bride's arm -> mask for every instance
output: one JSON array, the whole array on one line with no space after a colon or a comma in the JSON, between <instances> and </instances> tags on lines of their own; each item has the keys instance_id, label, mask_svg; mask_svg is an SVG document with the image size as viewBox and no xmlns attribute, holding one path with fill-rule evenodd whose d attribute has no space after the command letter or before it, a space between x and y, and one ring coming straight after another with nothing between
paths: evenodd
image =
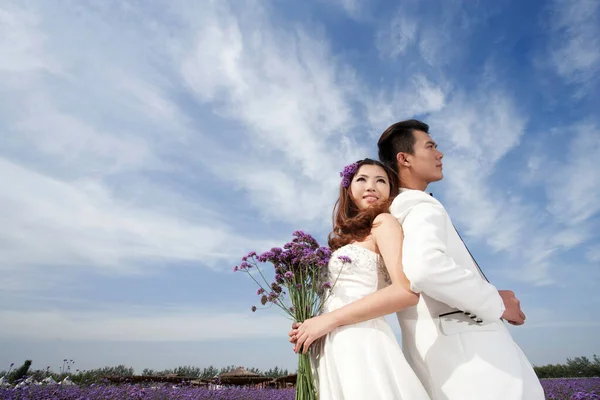
<instances>
[{"instance_id":1,"label":"bride's arm","mask_svg":"<svg viewBox=\"0 0 600 400\"><path fill-rule=\"evenodd\" d=\"M387 315L417 304L419 296L410 290L410 283L404 274L402 268L402 249L403 233L400 225L396 218L389 214L380 214L375 219L371 235L384 261L392 282L390 285L338 309L307 320L300 324L294 335L296 339L295 351L298 352L304 344L304 353L308 350L309 346L317 339L327 334L337 327L360 322Z\"/></svg>"}]
</instances>

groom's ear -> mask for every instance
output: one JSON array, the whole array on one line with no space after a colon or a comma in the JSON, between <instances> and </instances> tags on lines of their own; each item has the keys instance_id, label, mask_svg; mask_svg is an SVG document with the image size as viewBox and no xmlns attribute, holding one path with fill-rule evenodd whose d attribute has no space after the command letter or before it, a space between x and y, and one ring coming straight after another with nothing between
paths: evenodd
<instances>
[{"instance_id":1,"label":"groom's ear","mask_svg":"<svg viewBox=\"0 0 600 400\"><path fill-rule=\"evenodd\" d=\"M396 159L398 166L407 167L411 166L410 165L410 162L407 157L407 153L402 152L398 152L396 156Z\"/></svg>"}]
</instances>

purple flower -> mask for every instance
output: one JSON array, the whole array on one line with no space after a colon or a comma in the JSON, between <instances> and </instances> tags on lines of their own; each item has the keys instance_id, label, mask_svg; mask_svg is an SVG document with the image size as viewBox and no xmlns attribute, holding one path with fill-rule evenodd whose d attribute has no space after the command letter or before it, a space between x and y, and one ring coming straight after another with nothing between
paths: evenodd
<instances>
[{"instance_id":1,"label":"purple flower","mask_svg":"<svg viewBox=\"0 0 600 400\"><path fill-rule=\"evenodd\" d=\"M252 268L252 265L249 263L245 261L243 261L240 265L239 269L248 269Z\"/></svg>"},{"instance_id":2,"label":"purple flower","mask_svg":"<svg viewBox=\"0 0 600 400\"><path fill-rule=\"evenodd\" d=\"M233 272L235 272L239 271L239 267L237 266L236 265L233 269Z\"/></svg>"},{"instance_id":3,"label":"purple flower","mask_svg":"<svg viewBox=\"0 0 600 400\"><path fill-rule=\"evenodd\" d=\"M333 286L332 285L330 282L325 282L322 284L322 288L329 289Z\"/></svg>"},{"instance_id":4,"label":"purple flower","mask_svg":"<svg viewBox=\"0 0 600 400\"><path fill-rule=\"evenodd\" d=\"M274 303L276 303L279 296L277 293L273 292L271 292L268 297L268 301Z\"/></svg>"},{"instance_id":5,"label":"purple flower","mask_svg":"<svg viewBox=\"0 0 600 400\"><path fill-rule=\"evenodd\" d=\"M286 273L285 271L284 277L288 279L292 279L294 275L292 271L287 271Z\"/></svg>"},{"instance_id":6,"label":"purple flower","mask_svg":"<svg viewBox=\"0 0 600 400\"><path fill-rule=\"evenodd\" d=\"M282 291L282 287L278 285L277 285L274 281L271 285L272 290L276 292L277 293L281 293Z\"/></svg>"},{"instance_id":7,"label":"purple flower","mask_svg":"<svg viewBox=\"0 0 600 400\"><path fill-rule=\"evenodd\" d=\"M269 300L267 296L268 295L263 294L263 296L261 298L261 303L262 305L266 305L266 304Z\"/></svg>"},{"instance_id":8,"label":"purple flower","mask_svg":"<svg viewBox=\"0 0 600 400\"><path fill-rule=\"evenodd\" d=\"M266 291L262 288L259 288L257 291L257 295L260 295L264 293Z\"/></svg>"},{"instance_id":9,"label":"purple flower","mask_svg":"<svg viewBox=\"0 0 600 400\"><path fill-rule=\"evenodd\" d=\"M319 257L328 259L331 255L331 249L328 247L319 247L315 252Z\"/></svg>"},{"instance_id":10,"label":"purple flower","mask_svg":"<svg viewBox=\"0 0 600 400\"><path fill-rule=\"evenodd\" d=\"M256 312L257 308L257 307L253 305L251 308L252 312Z\"/></svg>"},{"instance_id":11,"label":"purple flower","mask_svg":"<svg viewBox=\"0 0 600 400\"><path fill-rule=\"evenodd\" d=\"M65 387L58 391L54 385L31 385L25 389L0 388L0 398L7 399L27 398L36 399L148 399L205 399L222 400L243 399L282 400L293 400L295 396L295 388L280 389L245 387L224 387L217 391L204 387L195 387L191 385L159 385L151 390L132 383L117 385L111 384L107 383Z\"/></svg>"},{"instance_id":12,"label":"purple flower","mask_svg":"<svg viewBox=\"0 0 600 400\"><path fill-rule=\"evenodd\" d=\"M263 262L274 261L275 255L271 251L267 251L257 256L257 259L259 262Z\"/></svg>"},{"instance_id":13,"label":"purple flower","mask_svg":"<svg viewBox=\"0 0 600 400\"><path fill-rule=\"evenodd\" d=\"M341 178L342 176L342 181L341 183L344 188L348 188L350 185L353 177L357 171L358 169L358 163L355 162L344 167L343 171L339 173Z\"/></svg>"},{"instance_id":14,"label":"purple flower","mask_svg":"<svg viewBox=\"0 0 600 400\"><path fill-rule=\"evenodd\" d=\"M337 257L339 258L338 259L342 261L344 263L350 263L351 261L351 259L349 257L342 255Z\"/></svg>"}]
</instances>

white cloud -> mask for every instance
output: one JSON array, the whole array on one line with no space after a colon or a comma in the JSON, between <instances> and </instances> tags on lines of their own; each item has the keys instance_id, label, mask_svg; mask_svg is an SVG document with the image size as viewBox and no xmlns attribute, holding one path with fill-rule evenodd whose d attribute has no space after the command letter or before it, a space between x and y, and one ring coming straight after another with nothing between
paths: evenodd
<instances>
[{"instance_id":1,"label":"white cloud","mask_svg":"<svg viewBox=\"0 0 600 400\"><path fill-rule=\"evenodd\" d=\"M565 151L561 151L557 157L548 153L538 152L536 156L538 164L544 167L531 172L531 179L546 188L547 200L545 210L528 215L524 220L529 227L527 236L523 238L528 247L524 252L525 260L529 262L530 280L534 281L545 276L541 281L552 281L549 274L550 269L559 265L564 265L561 255L568 251L584 245L592 240L596 234L594 219L600 210L594 199L600 196L600 191L595 184L600 178L594 163L600 151L600 142L598 138L599 131L593 124L585 123L571 128L564 128L559 131L565 136L561 137L554 136L555 140L566 141ZM593 261L593 254L587 253L588 260Z\"/></svg>"},{"instance_id":2,"label":"white cloud","mask_svg":"<svg viewBox=\"0 0 600 400\"><path fill-rule=\"evenodd\" d=\"M394 13L381 24L376 34L376 44L381 56L385 58L400 58L404 64L410 67L426 68L440 71L451 62L456 63L465 52L465 46L473 32L476 25L486 20L489 16L489 9L468 3L471 13L464 12L466 7L462 1L438 2L433 7L431 2L421 2L413 0L408 0L400 3Z\"/></svg>"},{"instance_id":3,"label":"white cloud","mask_svg":"<svg viewBox=\"0 0 600 400\"><path fill-rule=\"evenodd\" d=\"M576 226L597 214L600 209L600 204L597 200L600 196L600 188L597 184L600 180L600 171L597 166L598 156L600 152L600 129L593 124L586 123L572 128L573 137L563 160L560 164L556 165L554 173L547 178L547 188L549 199L549 211L560 221L568 226Z\"/></svg>"},{"instance_id":4,"label":"white cloud","mask_svg":"<svg viewBox=\"0 0 600 400\"><path fill-rule=\"evenodd\" d=\"M580 85L581 94L585 93L593 86L592 81L597 78L597 74L600 69L600 43L598 39L600 32L600 6L596 0L555 0L551 8L551 20L550 61L557 73L568 82Z\"/></svg>"},{"instance_id":5,"label":"white cloud","mask_svg":"<svg viewBox=\"0 0 600 400\"><path fill-rule=\"evenodd\" d=\"M34 13L28 13L21 10L10 7L6 4L0 7L0 57L3 61L0 65L0 73L18 73L45 70L52 72L56 72L57 68L56 62L50 56L43 54L41 50L46 39L38 30L39 16Z\"/></svg>"},{"instance_id":6,"label":"white cloud","mask_svg":"<svg viewBox=\"0 0 600 400\"><path fill-rule=\"evenodd\" d=\"M445 194L450 201L447 205L456 221L465 228L466 235L471 239L482 241L498 254L498 259L504 259L503 273L512 278L540 285L555 283L551 271L561 254L586 242L590 238L591 229L585 225L573 225L595 214L598 208L590 203L595 193L591 183L597 181L590 167L597 141L594 129L582 129L586 137L574 136L570 153L564 163L555 172L550 168L545 155L536 153L532 169L526 172L526 182L536 180L543 185L548 183L549 197L549 208L556 211L552 217L521 193L518 185L508 190L496 181L496 175L505 156L519 147L526 129L527 121L512 97L496 87L497 83L487 82L479 92L469 93L455 93L444 109L429 118L433 135L442 145L449 142L450 146L442 149L446 155L444 159L446 174L445 181L447 190ZM590 191L590 195L583 196L584 191Z\"/></svg>"},{"instance_id":7,"label":"white cloud","mask_svg":"<svg viewBox=\"0 0 600 400\"><path fill-rule=\"evenodd\" d=\"M194 341L275 337L283 338L291 323L280 315L264 316L248 313L193 312L173 310L161 313L156 310L148 310L144 313L124 311L120 308L112 311L87 311L83 312L65 311L20 311L0 310L1 321L11 321L0 332L0 339L8 340L13 339L25 340L34 339L74 341L125 341L144 342L159 341L163 342Z\"/></svg>"},{"instance_id":8,"label":"white cloud","mask_svg":"<svg viewBox=\"0 0 600 400\"><path fill-rule=\"evenodd\" d=\"M376 39L377 47L383 57L395 58L404 54L410 46L414 44L417 38L417 32L418 30L417 21L412 14L405 13L402 8L391 20L388 28L381 29L377 32Z\"/></svg>"},{"instance_id":9,"label":"white cloud","mask_svg":"<svg viewBox=\"0 0 600 400\"><path fill-rule=\"evenodd\" d=\"M590 225L580 224L576 226L565 226L561 227L560 231L555 233L552 243L555 246L561 247L566 249L570 249L578 246L586 242L591 236L592 232L589 226Z\"/></svg>"},{"instance_id":10,"label":"white cloud","mask_svg":"<svg viewBox=\"0 0 600 400\"><path fill-rule=\"evenodd\" d=\"M466 227L468 237L485 241L495 251L505 250L510 267L505 267L504 272L507 276L539 285L555 283L551 269L562 262L560 256L566 252L587 242L595 235L590 219L596 216L600 208L594 201L600 194L595 184L600 178L594 165L595 159L600 152L599 134L595 126L588 124L579 125L571 131L566 129L560 131L569 134L569 144L563 160L555 161L538 149L535 150L533 169L525 172L527 182L534 181L547 189L548 201L545 210L519 193L519 187L507 191L496 185L494 176L503 157L518 146L525 131L526 123L509 97L496 92L485 99L479 96L457 97L441 112L432 116L430 120L435 136L443 141L449 139L453 146L446 151L445 164L447 173L448 195L452 202L449 206L455 219Z\"/></svg>"},{"instance_id":11,"label":"white cloud","mask_svg":"<svg viewBox=\"0 0 600 400\"><path fill-rule=\"evenodd\" d=\"M600 322L594 320L590 321L578 313L574 313L565 318L556 318L557 313L561 313L564 311L553 308L548 308L547 304L541 307L525 304L524 307L524 311L527 317L526 323L524 325L517 327L513 327L507 324L506 325L512 330L516 331L533 329L554 328L594 328L600 326ZM522 304L527 301L521 298Z\"/></svg>"},{"instance_id":12,"label":"white cloud","mask_svg":"<svg viewBox=\"0 0 600 400\"><path fill-rule=\"evenodd\" d=\"M369 2L362 0L321 0L322 4L333 5L342 8L347 15L351 18L359 21L363 21L366 19L370 19L368 8Z\"/></svg>"},{"instance_id":13,"label":"white cloud","mask_svg":"<svg viewBox=\"0 0 600 400\"><path fill-rule=\"evenodd\" d=\"M536 329L559 328L567 328L592 329L600 327L600 322L596 321L571 321L555 320L551 321L542 323L535 323L523 325L524 329Z\"/></svg>"},{"instance_id":14,"label":"white cloud","mask_svg":"<svg viewBox=\"0 0 600 400\"><path fill-rule=\"evenodd\" d=\"M0 187L0 210L2 208L0 241L3 243L1 269L14 271L24 266L68 266L87 269L92 268L110 269L114 273L128 273L138 270L137 264L154 260L196 261L205 265L214 265L220 261L228 261L251 248L270 247L274 242L257 238L247 238L234 232L229 226L209 214L203 224L188 222L175 216L155 211L117 198L112 191L100 182L92 180L82 180L71 182L57 180L32 171L0 158L0 165L3 172L3 183Z\"/></svg>"},{"instance_id":15,"label":"white cloud","mask_svg":"<svg viewBox=\"0 0 600 400\"><path fill-rule=\"evenodd\" d=\"M172 194L172 181L194 178L189 185L198 183L194 164L181 164L182 147L192 155L202 154L202 134L194 125L194 118L169 95L178 76L177 63L172 57L176 52L164 37L161 25L143 17L141 9L129 9L127 22L115 17L111 8L80 4L68 9L53 7L46 9L43 2L29 7L2 8L1 19L11 27L9 40L2 34L0 53L12 61L0 68L0 91L8 94L0 105L5 131L0 157L3 172L0 187L2 258L0 269L12 271L2 287L13 289L30 287L30 268L57 266L107 273L129 273L142 271L140 265L163 264L167 261L193 261L217 268L225 260L229 261L252 248L270 247L274 242L260 236L246 237L240 228L231 226L232 218L218 212L225 207L207 193ZM150 172L159 172L169 177L169 183L149 177Z\"/></svg>"},{"instance_id":16,"label":"white cloud","mask_svg":"<svg viewBox=\"0 0 600 400\"><path fill-rule=\"evenodd\" d=\"M591 262L599 262L600 260L600 247L596 246L597 247L592 247L587 250L586 254L586 258Z\"/></svg>"},{"instance_id":17,"label":"white cloud","mask_svg":"<svg viewBox=\"0 0 600 400\"><path fill-rule=\"evenodd\" d=\"M52 161L52 169L56 172L62 170L71 175L82 176L90 175L95 176L108 175L126 170L148 169L157 168L161 162L155 157L148 142L138 136L118 134L122 132L100 131L95 127L72 115L56 110L51 101L44 96L40 96L22 102L26 110L37 110L34 114L27 112L14 116L16 121L12 127L13 133L13 143L20 143L20 148L31 147L38 151L40 155ZM66 172L67 168L77 168L76 172Z\"/></svg>"},{"instance_id":18,"label":"white cloud","mask_svg":"<svg viewBox=\"0 0 600 400\"><path fill-rule=\"evenodd\" d=\"M527 210L518 197L501 195L494 189L491 177L497 164L506 154L517 146L524 132L526 120L517 110L511 97L497 89L490 92L474 93L456 93L447 107L429 118L432 134L439 142L449 143L451 147L442 150L446 153L444 160L447 172L445 180L448 184L448 194L456 205L458 210L458 220L467 226L467 235L483 238L495 251L508 249L518 243L524 229L523 217Z\"/></svg>"},{"instance_id":19,"label":"white cloud","mask_svg":"<svg viewBox=\"0 0 600 400\"><path fill-rule=\"evenodd\" d=\"M352 14L356 13L360 8L362 1L360 0L336 0L346 11Z\"/></svg>"},{"instance_id":20,"label":"white cloud","mask_svg":"<svg viewBox=\"0 0 600 400\"><path fill-rule=\"evenodd\" d=\"M248 11L252 17L243 16L242 10L233 11L223 5L205 10L200 19L189 22L197 35L191 52L182 58L182 75L197 98L218 108L221 115L239 121L245 128L246 137L242 140L249 148L245 153L235 155L223 148L214 149L212 153L227 157L227 162L216 163L206 160L206 166L216 174L233 181L248 194L251 201L262 213L292 222L326 219L332 206L338 181L337 173L350 157L341 151L343 141L355 124L347 96L356 89L352 76L346 73L343 66L337 67L326 43L318 36L298 27L290 31L273 25L260 8Z\"/></svg>"},{"instance_id":21,"label":"white cloud","mask_svg":"<svg viewBox=\"0 0 600 400\"><path fill-rule=\"evenodd\" d=\"M385 89L381 89L373 95L369 96L366 90L363 101L366 108L367 118L371 128L372 136L377 137L391 124L400 120L406 119L413 115L433 113L442 110L446 104L446 89L431 81L422 75L416 75L407 80L406 86L398 87L389 90Z\"/></svg>"}]
</instances>

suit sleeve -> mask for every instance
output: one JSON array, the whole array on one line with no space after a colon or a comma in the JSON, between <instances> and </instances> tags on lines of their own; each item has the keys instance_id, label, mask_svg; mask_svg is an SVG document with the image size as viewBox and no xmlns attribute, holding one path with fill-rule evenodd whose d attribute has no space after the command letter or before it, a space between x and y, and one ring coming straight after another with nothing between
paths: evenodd
<instances>
[{"instance_id":1,"label":"suit sleeve","mask_svg":"<svg viewBox=\"0 0 600 400\"><path fill-rule=\"evenodd\" d=\"M442 206L429 203L422 203L413 207L406 216L402 224L405 234L403 249L403 265L405 274L411 282L411 289L416 292L422 292L435 299L457 309L470 312L485 321L491 321L500 318L504 310L504 304L496 288L471 270L460 266L453 259L447 255L446 242L448 225L446 213ZM396 218L400 217L392 205L391 212Z\"/></svg>"}]
</instances>

